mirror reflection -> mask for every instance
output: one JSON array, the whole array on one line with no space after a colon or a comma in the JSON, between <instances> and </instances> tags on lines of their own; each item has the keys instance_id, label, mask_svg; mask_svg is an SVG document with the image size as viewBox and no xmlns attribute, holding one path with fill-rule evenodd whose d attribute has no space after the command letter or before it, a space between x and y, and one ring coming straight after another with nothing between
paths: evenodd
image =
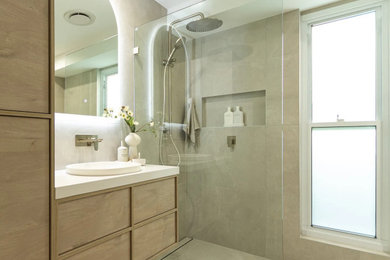
<instances>
[{"instance_id":1,"label":"mirror reflection","mask_svg":"<svg viewBox=\"0 0 390 260\"><path fill-rule=\"evenodd\" d=\"M97 116L101 116L105 107L118 107L119 96L118 65L118 46L117 27L114 13L109 0L55 0L55 112L73 114Z\"/></svg>"}]
</instances>

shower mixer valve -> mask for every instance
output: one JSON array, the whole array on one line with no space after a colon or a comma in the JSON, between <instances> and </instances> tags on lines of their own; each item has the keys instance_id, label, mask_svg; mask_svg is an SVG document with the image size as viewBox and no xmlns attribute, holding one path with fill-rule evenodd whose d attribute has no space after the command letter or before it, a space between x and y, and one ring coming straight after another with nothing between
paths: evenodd
<instances>
[{"instance_id":1,"label":"shower mixer valve","mask_svg":"<svg viewBox=\"0 0 390 260\"><path fill-rule=\"evenodd\" d=\"M168 61L169 60L163 60L163 61L162 65L164 66L168 66L172 68L173 66L174 68L174 63L176 62L176 58L173 58Z\"/></svg>"},{"instance_id":2,"label":"shower mixer valve","mask_svg":"<svg viewBox=\"0 0 390 260\"><path fill-rule=\"evenodd\" d=\"M236 136L228 136L227 139L227 144L229 148L234 148L234 147L236 144Z\"/></svg>"}]
</instances>

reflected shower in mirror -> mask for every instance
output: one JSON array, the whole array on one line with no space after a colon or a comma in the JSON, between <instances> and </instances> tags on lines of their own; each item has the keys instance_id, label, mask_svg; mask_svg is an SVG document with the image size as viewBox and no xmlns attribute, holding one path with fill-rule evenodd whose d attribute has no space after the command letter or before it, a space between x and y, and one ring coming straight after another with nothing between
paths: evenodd
<instances>
[{"instance_id":1,"label":"reflected shower in mirror","mask_svg":"<svg viewBox=\"0 0 390 260\"><path fill-rule=\"evenodd\" d=\"M103 115L103 109L107 107L115 108L120 106L119 101L118 58L118 42L116 21L114 13L109 0L55 0L55 113L62 113L99 116Z\"/></svg>"}]
</instances>

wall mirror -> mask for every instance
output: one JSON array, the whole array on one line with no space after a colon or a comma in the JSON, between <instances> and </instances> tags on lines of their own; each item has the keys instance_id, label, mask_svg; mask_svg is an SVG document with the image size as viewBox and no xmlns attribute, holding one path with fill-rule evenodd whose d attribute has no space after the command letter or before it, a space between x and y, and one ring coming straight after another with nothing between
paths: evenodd
<instances>
[{"instance_id":1,"label":"wall mirror","mask_svg":"<svg viewBox=\"0 0 390 260\"><path fill-rule=\"evenodd\" d=\"M96 116L101 116L105 107L118 107L119 97L118 62L118 46L117 27L114 13L109 0L55 0L55 113L61 113Z\"/></svg>"}]
</instances>

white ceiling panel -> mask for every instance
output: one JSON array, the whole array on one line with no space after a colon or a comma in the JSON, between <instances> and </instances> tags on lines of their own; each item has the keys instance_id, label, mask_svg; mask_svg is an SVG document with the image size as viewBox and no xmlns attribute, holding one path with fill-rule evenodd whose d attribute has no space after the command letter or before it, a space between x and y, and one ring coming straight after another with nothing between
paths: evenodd
<instances>
[{"instance_id":1,"label":"white ceiling panel","mask_svg":"<svg viewBox=\"0 0 390 260\"><path fill-rule=\"evenodd\" d=\"M284 10L287 11L298 9L299 9L302 11L310 9L339 1L340 0L284 0L283 2Z\"/></svg>"},{"instance_id":2,"label":"white ceiling panel","mask_svg":"<svg viewBox=\"0 0 390 260\"><path fill-rule=\"evenodd\" d=\"M286 11L294 10L296 9L305 10L313 8L327 4L339 1L340 0L284 0L283 3L285 12ZM168 10L168 13L171 13L187 7L203 1L215 1L213 0L189 0L185 1L181 0L155 0L158 2ZM237 4L238 3L244 0L236 0ZM258 0L261 1L263 0Z\"/></svg>"},{"instance_id":3,"label":"white ceiling panel","mask_svg":"<svg viewBox=\"0 0 390 260\"><path fill-rule=\"evenodd\" d=\"M198 3L204 1L206 0L203 0L163 0L154 0L159 3L163 6L168 10L168 13L171 13L187 7Z\"/></svg>"}]
</instances>

